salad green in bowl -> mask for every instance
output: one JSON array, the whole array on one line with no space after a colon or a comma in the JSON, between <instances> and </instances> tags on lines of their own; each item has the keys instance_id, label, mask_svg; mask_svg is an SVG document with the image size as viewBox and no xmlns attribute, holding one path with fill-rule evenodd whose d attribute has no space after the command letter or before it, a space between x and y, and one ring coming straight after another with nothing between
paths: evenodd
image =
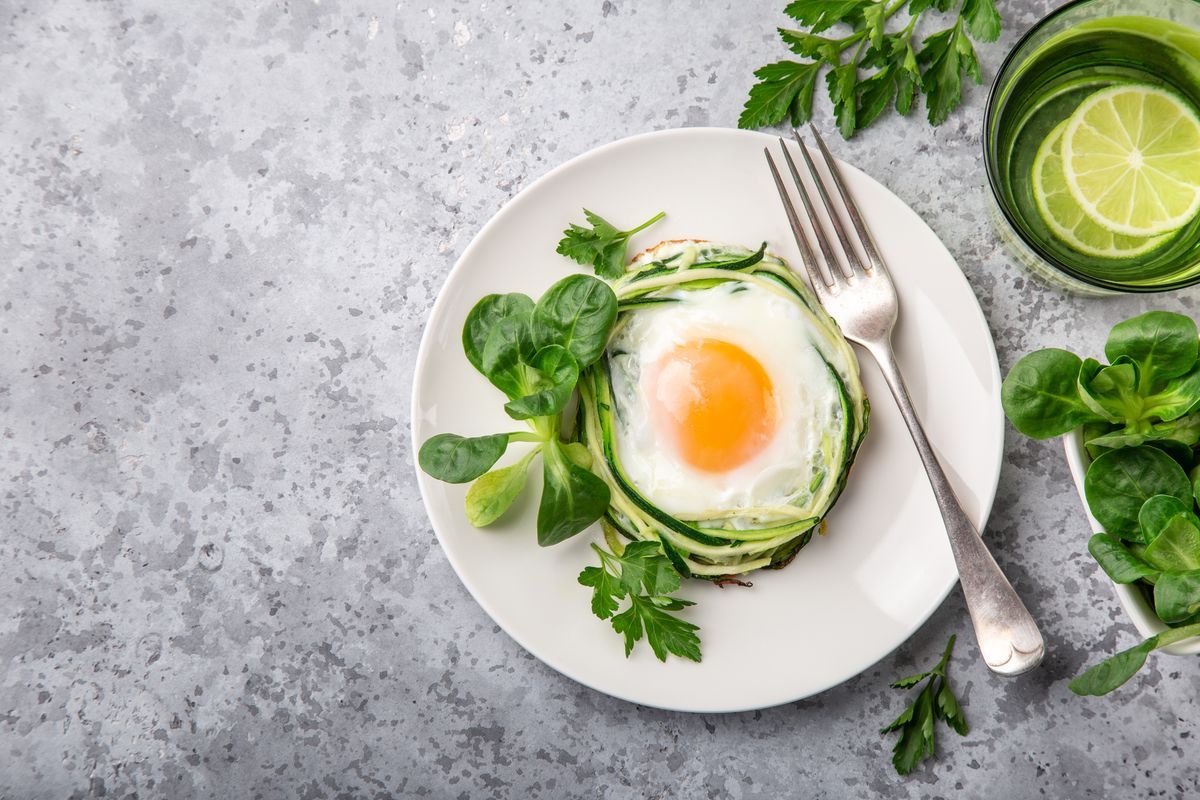
<instances>
[{"instance_id":1,"label":"salad green in bowl","mask_svg":"<svg viewBox=\"0 0 1200 800\"><path fill-rule=\"evenodd\" d=\"M1145 591L1145 585L1114 582L1113 586L1119 602L1141 635L1148 638L1168 630L1169 626L1156 615L1152 593ZM1082 430L1078 429L1062 437L1069 467L1089 522L1095 531L1103 531L1104 527L1091 513L1088 508L1085 490L1085 477L1093 460L1086 447ZM1163 652L1175 655L1200 654L1200 637L1192 637L1161 648Z\"/></svg>"},{"instance_id":2,"label":"salad green in bowl","mask_svg":"<svg viewBox=\"0 0 1200 800\"><path fill-rule=\"evenodd\" d=\"M1120 323L1111 330L1104 351L1109 364L1052 347L1022 357L1005 379L1001 396L1006 415L1022 433L1039 440L1066 434L1068 458L1095 532L1087 544L1088 551L1117 587L1120 601L1147 640L1088 670L1069 685L1078 694L1106 694L1133 676L1154 649L1183 654L1200 652L1200 414L1200 338L1195 321L1180 314L1154 310Z\"/></svg>"}]
</instances>

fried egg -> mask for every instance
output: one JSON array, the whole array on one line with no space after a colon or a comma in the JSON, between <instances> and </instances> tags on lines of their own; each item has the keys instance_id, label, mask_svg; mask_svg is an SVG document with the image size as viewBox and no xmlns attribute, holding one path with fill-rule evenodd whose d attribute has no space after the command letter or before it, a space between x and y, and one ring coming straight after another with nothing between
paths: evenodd
<instances>
[{"instance_id":1,"label":"fried egg","mask_svg":"<svg viewBox=\"0 0 1200 800\"><path fill-rule=\"evenodd\" d=\"M728 281L700 288L679 288L657 295L657 302L623 315L621 325L609 343L608 358L615 423L613 434L622 472L646 500L681 520L724 518L739 528L771 520L765 508L804 505L825 481L833 481L830 453L845 435L847 421L838 379L821 345L830 336L821 319L793 295L756 282ZM687 242L674 245L677 253L697 245Z\"/></svg>"}]
</instances>

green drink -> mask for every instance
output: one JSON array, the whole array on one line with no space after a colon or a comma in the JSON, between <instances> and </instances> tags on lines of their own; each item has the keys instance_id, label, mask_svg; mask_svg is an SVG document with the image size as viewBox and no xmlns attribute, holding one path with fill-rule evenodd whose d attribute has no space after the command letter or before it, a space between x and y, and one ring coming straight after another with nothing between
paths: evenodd
<instances>
[{"instance_id":1,"label":"green drink","mask_svg":"<svg viewBox=\"0 0 1200 800\"><path fill-rule=\"evenodd\" d=\"M1028 266L1073 290L1091 292L1164 290L1200 282L1200 66L1200 21L1200 2L1186 0L1085 0L1066 6L1039 23L1014 50L998 76L989 102L985 133L985 159L1003 234Z\"/></svg>"}]
</instances>

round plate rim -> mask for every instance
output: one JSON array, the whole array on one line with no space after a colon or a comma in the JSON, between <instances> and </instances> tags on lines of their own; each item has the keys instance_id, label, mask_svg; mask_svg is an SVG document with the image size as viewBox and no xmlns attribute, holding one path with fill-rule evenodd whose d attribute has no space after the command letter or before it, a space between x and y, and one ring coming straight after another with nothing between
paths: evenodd
<instances>
[{"instance_id":1,"label":"round plate rim","mask_svg":"<svg viewBox=\"0 0 1200 800\"><path fill-rule=\"evenodd\" d=\"M433 479L423 473L418 464L415 437L418 421L421 378L430 355L432 322L439 316L451 293L447 291L462 276L462 265L467 262L490 230L503 222L519 199L577 164L603 156L612 150L633 145L645 140L672 137L688 138L700 135L730 135L760 138L765 147L780 139L772 134L739 129L705 126L650 131L625 137L585 151L550 169L513 195L478 231L447 273L426 318L415 362L410 400L409 432L413 466L423 507L442 551L454 572L473 599L500 629L522 648L544 664L570 680L602 694L642 706L686 713L738 713L782 706L823 693L865 672L886 658L918 632L945 601L959 580L956 572L912 627L911 631L897 645L857 672L812 689L765 704L698 705L687 707L653 703L579 678L555 659L542 655L537 648L513 632L498 616L470 579L433 521L433 511L423 484ZM954 277L974 300L971 309L987 339L992 382L997 388L995 407L999 409L1000 366L991 329L975 291L959 266ZM1003 413L995 414L995 436L998 443L992 465L996 480L980 495L981 507L980 533L984 532L993 509L1003 463L1004 437ZM880 181L867 176L922 221L950 261L957 267L957 260L925 220L902 199ZM841 170L861 172L856 166L838 159ZM862 363L863 351L855 347Z\"/></svg>"}]
</instances>

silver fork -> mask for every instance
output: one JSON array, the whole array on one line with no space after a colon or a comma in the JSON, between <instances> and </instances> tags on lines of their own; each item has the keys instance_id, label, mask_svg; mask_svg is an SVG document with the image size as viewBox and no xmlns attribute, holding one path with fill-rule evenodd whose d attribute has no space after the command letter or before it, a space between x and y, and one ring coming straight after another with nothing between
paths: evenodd
<instances>
[{"instance_id":1,"label":"silver fork","mask_svg":"<svg viewBox=\"0 0 1200 800\"><path fill-rule=\"evenodd\" d=\"M988 668L1001 675L1018 675L1039 665L1046 649L1037 625L986 547L957 498L915 412L893 352L892 335L900 307L893 282L835 161L814 127L810 126L826 168L867 261L863 263L848 235L823 180L797 130L792 131L845 259L844 265L833 253L829 236L814 210L811 198L783 139L779 139L783 154L809 221L826 270L817 262L791 198L769 149L763 148L816 295L848 339L861 345L874 357L896 401L927 472L944 521L980 650Z\"/></svg>"}]
</instances>

